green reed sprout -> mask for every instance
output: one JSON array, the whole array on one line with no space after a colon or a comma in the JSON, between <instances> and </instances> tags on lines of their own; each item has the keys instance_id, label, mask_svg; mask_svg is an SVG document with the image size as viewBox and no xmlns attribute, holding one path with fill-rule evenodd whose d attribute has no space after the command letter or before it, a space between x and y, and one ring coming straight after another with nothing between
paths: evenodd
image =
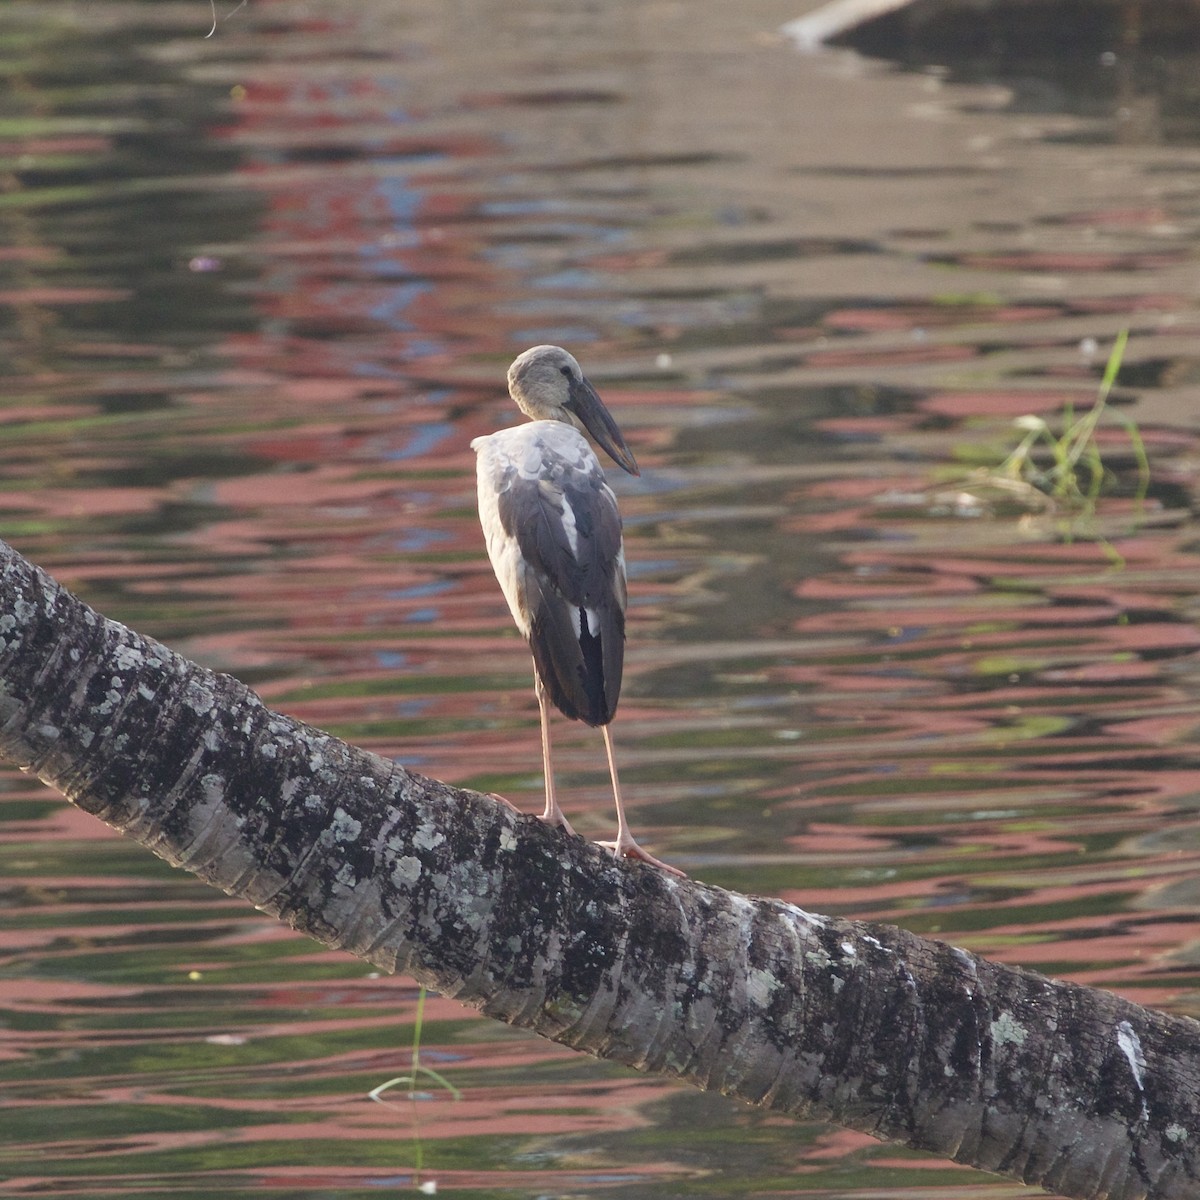
<instances>
[{"instance_id":1,"label":"green reed sprout","mask_svg":"<svg viewBox=\"0 0 1200 1200\"><path fill-rule=\"evenodd\" d=\"M1120 331L1108 359L1096 400L1088 410L1077 416L1072 403L1064 410L1061 430L1057 433L1044 418L1031 414L1018 417L1014 423L1024 436L999 466L984 474L992 481L1033 488L1066 510L1091 516L1105 480L1112 474L1105 467L1096 433L1103 416L1108 413L1125 428L1138 468L1137 504L1143 503L1151 477L1145 444L1133 419L1108 407L1107 401L1120 369L1128 339L1128 330Z\"/></svg>"},{"instance_id":2,"label":"green reed sprout","mask_svg":"<svg viewBox=\"0 0 1200 1200\"><path fill-rule=\"evenodd\" d=\"M420 1050L427 989L420 985L414 1020L409 1072L391 1079L377 1086L368 1093L370 1099L382 1104L390 1104L384 1094L393 1088L407 1086L406 1097L415 1104L424 1097L416 1090L418 1079L424 1077L450 1093L454 1100L460 1100L462 1096L461 1090L436 1070L420 1063ZM437 1183L433 1180L421 1182L423 1167L423 1145L420 1135L419 1117L414 1107L414 1182L418 1191L427 1194L436 1194Z\"/></svg>"}]
</instances>

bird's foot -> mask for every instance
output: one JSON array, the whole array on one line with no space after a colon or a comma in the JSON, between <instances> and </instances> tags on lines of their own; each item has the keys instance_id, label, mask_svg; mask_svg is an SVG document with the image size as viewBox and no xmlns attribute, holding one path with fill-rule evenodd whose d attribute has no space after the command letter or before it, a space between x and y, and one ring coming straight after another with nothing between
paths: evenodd
<instances>
[{"instance_id":1,"label":"bird's foot","mask_svg":"<svg viewBox=\"0 0 1200 1200\"><path fill-rule=\"evenodd\" d=\"M514 804L506 798L494 792L490 792L486 794L492 799L502 804L514 813L521 814L521 810Z\"/></svg>"},{"instance_id":2,"label":"bird's foot","mask_svg":"<svg viewBox=\"0 0 1200 1200\"><path fill-rule=\"evenodd\" d=\"M641 847L631 836L613 841L603 841L596 844L611 851L615 858L628 858L643 862L659 868L672 875L682 878L687 878L686 873L679 869L666 863L652 855Z\"/></svg>"},{"instance_id":3,"label":"bird's foot","mask_svg":"<svg viewBox=\"0 0 1200 1200\"><path fill-rule=\"evenodd\" d=\"M565 816L557 806L553 808L548 807L540 816L540 820L553 827L561 827L569 836L576 836L575 832Z\"/></svg>"}]
</instances>

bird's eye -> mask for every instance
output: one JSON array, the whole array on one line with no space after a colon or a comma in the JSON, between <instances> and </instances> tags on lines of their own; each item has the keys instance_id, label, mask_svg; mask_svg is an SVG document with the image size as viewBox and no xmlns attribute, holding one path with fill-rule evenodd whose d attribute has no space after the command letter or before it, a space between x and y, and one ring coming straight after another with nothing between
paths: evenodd
<instances>
[{"instance_id":1,"label":"bird's eye","mask_svg":"<svg viewBox=\"0 0 1200 1200\"><path fill-rule=\"evenodd\" d=\"M562 375L568 379L572 379L572 372L569 366L565 365L560 368Z\"/></svg>"}]
</instances>

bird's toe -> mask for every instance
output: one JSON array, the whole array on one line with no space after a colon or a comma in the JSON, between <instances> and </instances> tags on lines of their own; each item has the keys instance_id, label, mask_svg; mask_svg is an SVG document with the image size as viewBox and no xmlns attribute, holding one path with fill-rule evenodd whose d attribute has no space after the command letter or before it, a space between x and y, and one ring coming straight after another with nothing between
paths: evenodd
<instances>
[{"instance_id":1,"label":"bird's toe","mask_svg":"<svg viewBox=\"0 0 1200 1200\"><path fill-rule=\"evenodd\" d=\"M616 858L627 858L636 860L661 869L670 874L682 878L687 878L686 873L679 869L655 857L641 847L637 842L631 838L624 841L602 841L597 844L611 851Z\"/></svg>"},{"instance_id":2,"label":"bird's toe","mask_svg":"<svg viewBox=\"0 0 1200 1200\"><path fill-rule=\"evenodd\" d=\"M486 794L492 799L503 805L515 813L520 814L521 810L512 802L506 798L494 792L490 792Z\"/></svg>"},{"instance_id":3,"label":"bird's toe","mask_svg":"<svg viewBox=\"0 0 1200 1200\"><path fill-rule=\"evenodd\" d=\"M550 826L562 828L569 836L576 836L575 832L560 808L556 807L552 809L548 808L541 814L540 819Z\"/></svg>"}]
</instances>

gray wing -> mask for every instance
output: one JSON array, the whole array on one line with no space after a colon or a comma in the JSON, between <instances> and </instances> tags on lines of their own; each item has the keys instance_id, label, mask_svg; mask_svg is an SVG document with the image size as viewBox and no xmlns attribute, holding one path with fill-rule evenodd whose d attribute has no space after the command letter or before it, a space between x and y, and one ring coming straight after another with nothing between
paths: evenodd
<instances>
[{"instance_id":1,"label":"gray wing","mask_svg":"<svg viewBox=\"0 0 1200 1200\"><path fill-rule=\"evenodd\" d=\"M506 534L515 539L524 562L525 599L529 610L530 644L538 674L555 705L568 716L596 726L611 722L620 692L623 663L626 586L620 516L615 497L594 454L580 438L584 453L564 454L561 449L545 444L537 470L511 468L498 499L499 518Z\"/></svg>"}]
</instances>

